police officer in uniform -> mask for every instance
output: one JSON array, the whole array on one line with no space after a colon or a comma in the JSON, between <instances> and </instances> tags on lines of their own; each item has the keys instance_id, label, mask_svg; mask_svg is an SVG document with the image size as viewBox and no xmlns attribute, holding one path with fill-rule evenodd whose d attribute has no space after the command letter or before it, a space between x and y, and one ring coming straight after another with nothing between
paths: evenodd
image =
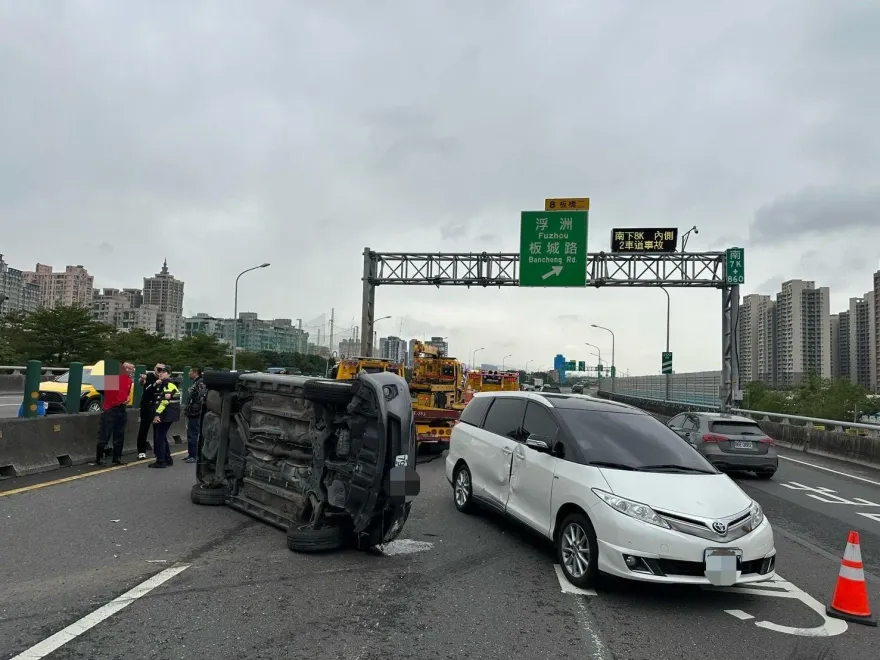
<instances>
[{"instance_id":1,"label":"police officer in uniform","mask_svg":"<svg viewBox=\"0 0 880 660\"><path fill-rule=\"evenodd\" d=\"M166 365L162 365L156 369L157 381L154 389L153 426L154 452L156 460L148 465L152 468L165 468L173 465L168 438L168 432L172 424L181 418L180 390L177 385L170 380L170 368Z\"/></svg>"}]
</instances>

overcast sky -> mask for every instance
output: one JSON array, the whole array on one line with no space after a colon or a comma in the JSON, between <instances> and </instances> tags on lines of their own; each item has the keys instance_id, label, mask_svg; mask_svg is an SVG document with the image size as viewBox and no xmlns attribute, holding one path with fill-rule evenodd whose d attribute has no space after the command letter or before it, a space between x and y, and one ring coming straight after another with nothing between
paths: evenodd
<instances>
[{"instance_id":1,"label":"overcast sky","mask_svg":"<svg viewBox=\"0 0 880 660\"><path fill-rule=\"evenodd\" d=\"M832 312L871 288L871 274L878 269L880 217L880 4L873 0L644 1L536 0L227 0L75 1L0 0L0 251L12 266L84 264L100 287L138 286L167 259L172 272L186 282L185 312L232 316L234 275L265 260L273 265L241 279L240 308L267 317L314 319L335 309L338 327L360 324L362 251L518 251L519 211L540 209L547 196L590 196L590 251L608 250L611 226L699 226L688 251L746 247L746 292L775 293L783 279L811 279L832 289ZM595 343L610 359L611 337L589 324L607 325L616 332L616 363L633 374L658 373L665 339L666 296L653 289L485 290L379 287L376 299L379 334L448 335L451 351L463 358L481 346L483 360L535 367L552 362L555 353L595 362L584 342ZM677 372L720 368L720 292L674 290L671 342Z\"/></svg>"}]
</instances>

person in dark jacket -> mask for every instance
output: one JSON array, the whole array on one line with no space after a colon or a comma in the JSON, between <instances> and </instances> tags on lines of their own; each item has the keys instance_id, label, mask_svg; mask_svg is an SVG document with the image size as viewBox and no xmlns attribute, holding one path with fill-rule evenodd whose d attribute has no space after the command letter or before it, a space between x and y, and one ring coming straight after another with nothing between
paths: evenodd
<instances>
[{"instance_id":1,"label":"person in dark jacket","mask_svg":"<svg viewBox=\"0 0 880 660\"><path fill-rule=\"evenodd\" d=\"M187 433L188 455L186 459L186 463L195 463L197 459L197 447L204 407L207 394L207 388L202 377L202 369L198 367L190 368L189 377L192 382L187 394L187 403L185 409L185 414L187 422Z\"/></svg>"},{"instance_id":2,"label":"person in dark jacket","mask_svg":"<svg viewBox=\"0 0 880 660\"><path fill-rule=\"evenodd\" d=\"M154 447L155 461L148 465L152 468L165 468L173 465L168 437L168 432L172 424L180 419L181 414L180 395L180 390L170 379L170 369L165 365L162 370L157 373L158 378L155 387L155 407L153 411Z\"/></svg>"},{"instance_id":3,"label":"person in dark jacket","mask_svg":"<svg viewBox=\"0 0 880 660\"><path fill-rule=\"evenodd\" d=\"M137 438L137 444L138 460L147 459L147 453L150 449L150 445L147 439L150 431L153 427L153 421L156 404L156 392L155 387L158 380L158 374L167 367L164 363L157 363L152 372L145 373L140 376L139 383L144 389L140 403L139 418L139 426Z\"/></svg>"}]
</instances>

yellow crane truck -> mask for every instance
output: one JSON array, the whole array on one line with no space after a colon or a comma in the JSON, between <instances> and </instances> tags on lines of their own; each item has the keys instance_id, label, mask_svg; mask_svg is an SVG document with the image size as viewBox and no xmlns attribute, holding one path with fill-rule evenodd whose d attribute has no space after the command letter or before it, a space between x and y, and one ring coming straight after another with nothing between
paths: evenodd
<instances>
[{"instance_id":1,"label":"yellow crane truck","mask_svg":"<svg viewBox=\"0 0 880 660\"><path fill-rule=\"evenodd\" d=\"M465 405L463 394L463 376L462 365L457 359L442 356L436 347L417 341L413 348L413 365L411 378L409 383L418 445L419 449L431 453L438 453L448 448L451 431L458 419Z\"/></svg>"}]
</instances>

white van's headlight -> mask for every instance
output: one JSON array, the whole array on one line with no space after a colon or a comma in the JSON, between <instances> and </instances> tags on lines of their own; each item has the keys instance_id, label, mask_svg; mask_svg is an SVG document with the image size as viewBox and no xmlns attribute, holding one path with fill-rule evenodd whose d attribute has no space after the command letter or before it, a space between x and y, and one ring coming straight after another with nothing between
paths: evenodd
<instances>
[{"instance_id":1,"label":"white van's headlight","mask_svg":"<svg viewBox=\"0 0 880 660\"><path fill-rule=\"evenodd\" d=\"M612 508L621 513L635 519L667 529L670 529L670 525L655 512L652 508L647 505L626 499L598 489L594 488L591 491Z\"/></svg>"},{"instance_id":2,"label":"white van's headlight","mask_svg":"<svg viewBox=\"0 0 880 660\"><path fill-rule=\"evenodd\" d=\"M753 530L757 528L764 520L764 516L763 511L761 507L758 503L753 501L751 508L751 529Z\"/></svg>"}]
</instances>

